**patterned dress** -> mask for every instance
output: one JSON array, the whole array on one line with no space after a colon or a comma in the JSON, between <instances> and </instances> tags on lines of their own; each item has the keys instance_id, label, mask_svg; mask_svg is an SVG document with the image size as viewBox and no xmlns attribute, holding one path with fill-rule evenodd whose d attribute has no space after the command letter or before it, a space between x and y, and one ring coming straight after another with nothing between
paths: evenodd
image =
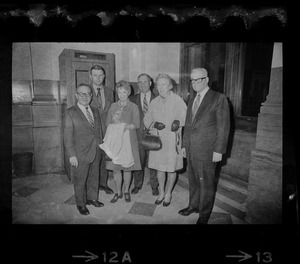
<instances>
[{"instance_id":1,"label":"patterned dress","mask_svg":"<svg viewBox=\"0 0 300 264\"><path fill-rule=\"evenodd\" d=\"M152 128L156 121L165 124L165 128L162 130L150 129L151 134L159 134L162 142L162 149L158 151L149 151L149 158L148 167L154 169L165 172L175 172L175 171L183 168L183 159L181 151L181 146L182 130L180 129L176 132L171 132L171 125L175 119L180 121L180 126L184 126L187 107L185 103L181 97L177 95L170 91L170 93L165 99L159 96L152 100L149 106L148 112L146 114L144 118L144 123L147 128L149 127Z\"/></svg>"},{"instance_id":2,"label":"patterned dress","mask_svg":"<svg viewBox=\"0 0 300 264\"><path fill-rule=\"evenodd\" d=\"M120 123L133 124L135 129L129 130L130 134L130 140L132 149L132 153L134 158L134 163L131 167L127 168L123 167L120 165L113 164L113 161L108 161L105 167L109 170L119 171L120 170L128 171L141 170L141 166L139 152L136 130L140 127L140 122L139 111L137 105L127 100L125 105L120 105L120 101L113 103L108 111L108 113L106 121L106 125Z\"/></svg>"}]
</instances>

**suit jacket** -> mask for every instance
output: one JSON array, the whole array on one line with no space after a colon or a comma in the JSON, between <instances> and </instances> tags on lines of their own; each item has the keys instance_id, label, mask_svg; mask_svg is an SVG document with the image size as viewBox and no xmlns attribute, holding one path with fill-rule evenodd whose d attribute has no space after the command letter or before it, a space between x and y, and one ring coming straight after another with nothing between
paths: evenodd
<instances>
[{"instance_id":1,"label":"suit jacket","mask_svg":"<svg viewBox=\"0 0 300 264\"><path fill-rule=\"evenodd\" d=\"M137 129L137 134L138 140L140 143L143 133L145 133L145 126L143 121L144 117L144 114L142 108L141 98L140 93L137 94L133 95L129 97L129 100L137 105L139 110L140 118L140 126L138 130ZM150 102L157 96L152 93L154 92L151 92Z\"/></svg>"},{"instance_id":2,"label":"suit jacket","mask_svg":"<svg viewBox=\"0 0 300 264\"><path fill-rule=\"evenodd\" d=\"M228 101L224 94L209 89L203 99L193 120L192 119L192 107L196 94L195 92L189 99L185 126L183 138L183 146L186 150L187 155L193 155L194 158L201 160L212 160L213 152L222 153L223 155L226 151L228 138L230 127L230 115Z\"/></svg>"},{"instance_id":3,"label":"suit jacket","mask_svg":"<svg viewBox=\"0 0 300 264\"><path fill-rule=\"evenodd\" d=\"M96 97L96 93L92 86L91 87L93 95L90 105L95 107L98 109L100 116L101 120L101 124L102 130L103 135L105 135L106 129L106 119L108 111L111 105L114 101L114 94L113 90L106 86L104 86L105 108L101 108L98 100Z\"/></svg>"},{"instance_id":4,"label":"suit jacket","mask_svg":"<svg viewBox=\"0 0 300 264\"><path fill-rule=\"evenodd\" d=\"M93 162L95 158L96 154L96 149L102 141L101 123L99 113L97 109L91 106L91 108L94 118L94 130L90 125L87 119L80 109L77 105L67 109L64 123L64 131L63 131L65 151L66 151L68 158L75 156L77 157L79 163L85 164L89 164Z\"/></svg>"}]
</instances>

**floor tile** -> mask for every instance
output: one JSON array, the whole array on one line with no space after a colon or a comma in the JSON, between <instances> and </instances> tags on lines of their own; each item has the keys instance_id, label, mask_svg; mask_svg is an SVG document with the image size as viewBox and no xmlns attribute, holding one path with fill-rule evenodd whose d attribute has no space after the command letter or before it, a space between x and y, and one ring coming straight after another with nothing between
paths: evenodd
<instances>
[{"instance_id":1,"label":"floor tile","mask_svg":"<svg viewBox=\"0 0 300 264\"><path fill-rule=\"evenodd\" d=\"M230 214L226 213L212 212L212 213L209 220L209 224L232 224L232 220Z\"/></svg>"},{"instance_id":2,"label":"floor tile","mask_svg":"<svg viewBox=\"0 0 300 264\"><path fill-rule=\"evenodd\" d=\"M155 204L151 204L139 202L135 202L131 208L129 212L129 214L132 214L146 216L152 216L156 208L156 206Z\"/></svg>"},{"instance_id":3,"label":"floor tile","mask_svg":"<svg viewBox=\"0 0 300 264\"><path fill-rule=\"evenodd\" d=\"M219 184L218 187L217 192L227 197L227 198L232 199L237 202L242 204L243 203L246 201L247 197L248 196L244 194L233 189L223 188L225 187Z\"/></svg>"},{"instance_id":4,"label":"floor tile","mask_svg":"<svg viewBox=\"0 0 300 264\"><path fill-rule=\"evenodd\" d=\"M74 195L69 198L69 199L64 202L64 204L72 205L76 205L75 196Z\"/></svg>"},{"instance_id":5,"label":"floor tile","mask_svg":"<svg viewBox=\"0 0 300 264\"><path fill-rule=\"evenodd\" d=\"M233 207L228 204L223 202L216 198L215 201L215 205L229 213L242 220L245 218L245 212L243 212Z\"/></svg>"},{"instance_id":6,"label":"floor tile","mask_svg":"<svg viewBox=\"0 0 300 264\"><path fill-rule=\"evenodd\" d=\"M39 188L35 188L27 186L23 186L25 187L22 187L13 193L14 196L21 197L27 197L35 192L39 190Z\"/></svg>"},{"instance_id":7,"label":"floor tile","mask_svg":"<svg viewBox=\"0 0 300 264\"><path fill-rule=\"evenodd\" d=\"M178 179L177 184L179 186L186 190L189 190L189 185L187 183L180 179Z\"/></svg>"}]
</instances>

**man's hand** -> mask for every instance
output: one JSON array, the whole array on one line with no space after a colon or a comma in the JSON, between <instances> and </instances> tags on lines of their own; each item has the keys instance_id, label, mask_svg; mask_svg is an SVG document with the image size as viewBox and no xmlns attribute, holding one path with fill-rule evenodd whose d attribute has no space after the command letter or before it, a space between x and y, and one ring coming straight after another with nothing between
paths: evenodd
<instances>
[{"instance_id":1,"label":"man's hand","mask_svg":"<svg viewBox=\"0 0 300 264\"><path fill-rule=\"evenodd\" d=\"M212 161L214 162L218 162L222 160L222 154L220 153L213 152L213 157Z\"/></svg>"},{"instance_id":2,"label":"man's hand","mask_svg":"<svg viewBox=\"0 0 300 264\"><path fill-rule=\"evenodd\" d=\"M171 126L171 131L174 132L175 132L179 129L180 125L180 121L178 120L174 120Z\"/></svg>"},{"instance_id":3,"label":"man's hand","mask_svg":"<svg viewBox=\"0 0 300 264\"><path fill-rule=\"evenodd\" d=\"M71 165L77 168L78 166L78 161L76 156L73 156L72 158L71 156L69 160Z\"/></svg>"},{"instance_id":4,"label":"man's hand","mask_svg":"<svg viewBox=\"0 0 300 264\"><path fill-rule=\"evenodd\" d=\"M165 125L163 123L159 122L155 122L154 124L154 128L159 129L157 130L161 130L165 128Z\"/></svg>"}]
</instances>

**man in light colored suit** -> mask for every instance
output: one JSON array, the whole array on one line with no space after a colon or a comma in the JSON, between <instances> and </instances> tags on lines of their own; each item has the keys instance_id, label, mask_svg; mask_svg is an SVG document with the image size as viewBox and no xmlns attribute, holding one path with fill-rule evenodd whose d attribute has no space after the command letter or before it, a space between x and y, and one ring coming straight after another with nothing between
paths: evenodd
<instances>
[{"instance_id":1,"label":"man in light colored suit","mask_svg":"<svg viewBox=\"0 0 300 264\"><path fill-rule=\"evenodd\" d=\"M196 224L207 224L213 208L217 186L215 173L216 163L222 160L222 156L226 151L228 138L230 127L230 115L228 101L224 94L211 90L208 86L209 78L206 69L202 68L197 68L192 70L190 77L193 89L195 91L189 99L185 127L183 138L183 146L187 159L187 168L189 184L189 206L179 211L179 214L187 216L193 213L200 213Z\"/></svg>"},{"instance_id":2,"label":"man in light colored suit","mask_svg":"<svg viewBox=\"0 0 300 264\"><path fill-rule=\"evenodd\" d=\"M148 151L145 151L142 146L141 143L142 136L146 133L145 126L143 120L144 116L148 109L150 102L156 97L153 93L150 88L152 83L151 78L148 74L143 73L138 76L137 82L139 89L139 93L130 97L129 100L138 105L139 110L140 114L140 127L137 131L137 135L139 146L139 150L142 168L142 170L136 171L133 172L134 187L131 192L133 194L137 194L142 187L144 178L144 171L147 164L148 158ZM158 187L158 180L156 174L156 170L150 169L150 184L152 189L152 193L155 197L159 194Z\"/></svg>"},{"instance_id":3,"label":"man in light colored suit","mask_svg":"<svg viewBox=\"0 0 300 264\"><path fill-rule=\"evenodd\" d=\"M98 109L100 115L102 132L103 136L105 135L106 131L106 120L108 111L111 105L114 101L114 94L112 89L104 85L105 79L105 72L104 68L99 65L93 65L90 70L90 76L92 92L93 96L90 104ZM105 154L101 148L102 153L100 163L100 174L99 189L106 192L108 194L113 194L113 190L107 186L108 173L106 169L106 165Z\"/></svg>"},{"instance_id":4,"label":"man in light colored suit","mask_svg":"<svg viewBox=\"0 0 300 264\"><path fill-rule=\"evenodd\" d=\"M74 170L72 182L73 182L74 186L75 197L77 208L82 215L88 215L89 211L85 205L92 205L96 207L102 207L104 204L98 201L98 195L99 189L98 185L99 179L99 164L101 156L99 145L102 140L101 123L99 113L97 109L89 105L92 97L92 92L90 87L85 84L81 84L77 87L75 96L78 104L67 109L64 122L64 129L63 134L65 150L69 159L69 161Z\"/></svg>"}]
</instances>

